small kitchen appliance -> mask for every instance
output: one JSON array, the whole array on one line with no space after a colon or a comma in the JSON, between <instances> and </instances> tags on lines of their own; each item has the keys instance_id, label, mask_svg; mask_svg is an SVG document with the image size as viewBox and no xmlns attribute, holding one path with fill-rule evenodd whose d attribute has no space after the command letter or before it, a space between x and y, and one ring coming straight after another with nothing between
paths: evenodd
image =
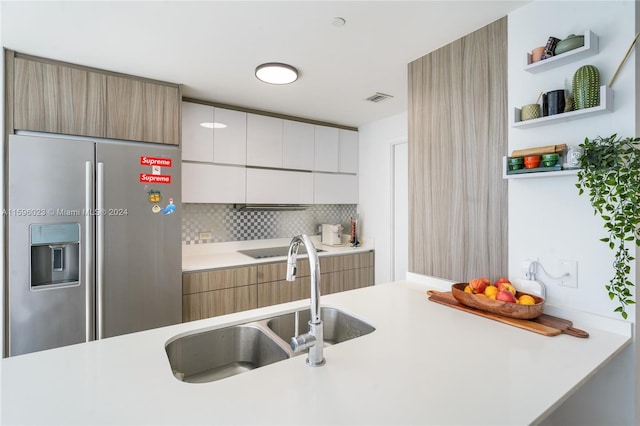
<instances>
[{"instance_id":1,"label":"small kitchen appliance","mask_svg":"<svg viewBox=\"0 0 640 426\"><path fill-rule=\"evenodd\" d=\"M339 224L334 225L332 224L322 224L322 244L327 245L335 246L342 245L342 234L343 226Z\"/></svg>"}]
</instances>

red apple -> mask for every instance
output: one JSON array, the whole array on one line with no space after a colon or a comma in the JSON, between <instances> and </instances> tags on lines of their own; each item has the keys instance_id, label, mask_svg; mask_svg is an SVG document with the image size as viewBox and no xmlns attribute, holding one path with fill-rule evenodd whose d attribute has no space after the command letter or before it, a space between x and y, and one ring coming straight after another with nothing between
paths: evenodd
<instances>
[{"instance_id":1,"label":"red apple","mask_svg":"<svg viewBox=\"0 0 640 426\"><path fill-rule=\"evenodd\" d=\"M506 290L510 292L515 296L516 292L516 290L514 286L510 283L502 282L498 282L496 285L496 287L500 290Z\"/></svg>"},{"instance_id":2,"label":"red apple","mask_svg":"<svg viewBox=\"0 0 640 426\"><path fill-rule=\"evenodd\" d=\"M509 279L504 277L500 277L499 279L495 281L494 285L497 287L498 285L498 283L506 283L511 284L510 280Z\"/></svg>"},{"instance_id":3,"label":"red apple","mask_svg":"<svg viewBox=\"0 0 640 426\"><path fill-rule=\"evenodd\" d=\"M492 283L486 278L473 278L469 283L469 285L473 293L483 293L486 287Z\"/></svg>"},{"instance_id":4,"label":"red apple","mask_svg":"<svg viewBox=\"0 0 640 426\"><path fill-rule=\"evenodd\" d=\"M496 300L498 300L507 302L516 303L516 299L514 295L510 291L506 290L500 290L496 296Z\"/></svg>"}]
</instances>

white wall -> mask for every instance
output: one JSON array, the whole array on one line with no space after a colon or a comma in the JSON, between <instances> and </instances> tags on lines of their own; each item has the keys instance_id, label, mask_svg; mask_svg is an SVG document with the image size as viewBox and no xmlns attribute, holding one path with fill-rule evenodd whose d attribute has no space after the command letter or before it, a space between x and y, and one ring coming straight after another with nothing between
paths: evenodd
<instances>
[{"instance_id":1,"label":"white wall","mask_svg":"<svg viewBox=\"0 0 640 426\"><path fill-rule=\"evenodd\" d=\"M391 218L392 204L391 193L392 189L392 149L394 144L408 141L408 113L402 113L381 120L359 127L359 204L358 208L361 222L361 234L363 240L375 239L375 283L384 283L392 281L391 270L392 255L391 248L393 243L391 232L393 226ZM408 221L408 217L396 219Z\"/></svg>"},{"instance_id":2,"label":"white wall","mask_svg":"<svg viewBox=\"0 0 640 426\"><path fill-rule=\"evenodd\" d=\"M548 2L534 2L509 14L509 109L534 102L540 92L564 88L565 80L571 81L573 74L581 65L592 64L600 70L602 84L607 84L635 35L634 3L630 1L583 1L579 2L554 2L550 10ZM604 286L613 274L611 249L598 240L606 235L600 218L595 216L586 196L578 196L575 176L565 177L509 180L509 272L511 277L520 276L520 262L526 257L537 257L550 274L557 273L559 259L578 260L578 289L559 287L556 281L542 277L548 285L547 299L553 303L617 318L618 314L612 312L617 305L608 299ZM635 136L635 61L632 57L621 71L614 85L614 112L584 119L529 129L509 129L509 150L562 143L577 145L586 137L607 136L616 133L621 136ZM600 54L546 72L531 74L523 70L526 52L544 43L550 34L562 39L570 33L582 33L589 28L600 37ZM636 316L630 308L630 318Z\"/></svg>"},{"instance_id":3,"label":"white wall","mask_svg":"<svg viewBox=\"0 0 640 426\"><path fill-rule=\"evenodd\" d=\"M540 92L565 88L565 82L570 83L575 71L582 65L593 64L601 71L601 85L608 84L636 33L634 1L585 1L555 2L535 1L509 14L509 119L514 108L534 102ZM578 289L560 287L557 281L538 274L547 286L547 302L620 319L619 314L612 312L618 305L609 300L604 287L611 279L613 254L606 244L599 241L605 235L601 219L595 216L586 196L578 196L575 176L509 180L509 277L521 277L521 260L531 257L538 258L549 274L557 274L559 259L578 260ZM563 425L634 424L634 409L637 399L634 382L638 380L638 355L635 343L603 369L545 421L544 425ZM618 76L614 86L614 112L579 120L528 129L509 129L509 150L562 143L577 145L587 137L608 136L614 133L624 137L636 135L636 59L632 56ZM544 44L549 35L564 39L569 33L582 34L587 28L599 36L600 48L597 55L540 74L531 74L523 70L527 51ZM629 310L629 320L635 321L636 310L632 306ZM631 279L637 275L633 269Z\"/></svg>"}]
</instances>

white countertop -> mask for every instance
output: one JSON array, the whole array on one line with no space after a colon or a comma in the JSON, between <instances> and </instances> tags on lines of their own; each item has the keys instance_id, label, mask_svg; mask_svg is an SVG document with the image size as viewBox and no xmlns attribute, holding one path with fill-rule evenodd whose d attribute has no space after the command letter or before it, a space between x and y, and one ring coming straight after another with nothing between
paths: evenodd
<instances>
[{"instance_id":1,"label":"white countertop","mask_svg":"<svg viewBox=\"0 0 640 426\"><path fill-rule=\"evenodd\" d=\"M281 239L273 239L238 241L233 242L187 245L182 245L182 268L183 272L253 265L286 260L286 256L256 259L238 252L241 250L247 250L270 247L288 247L292 238L283 238ZM324 250L318 253L319 257L366 252L374 249L373 241L365 241L358 247L351 247L348 243L342 246L329 246L321 243L319 236L312 236L311 238L316 248Z\"/></svg>"},{"instance_id":2,"label":"white countertop","mask_svg":"<svg viewBox=\"0 0 640 426\"><path fill-rule=\"evenodd\" d=\"M246 322L308 305L308 301L299 301L56 349L4 359L0 363L1 386L0 419L2 424L181 424L344 424L523 425L540 421L632 340L630 323L610 319L598 320L592 324L607 324L608 331L574 321L576 327L587 329L591 337L583 339L565 335L547 337L427 301L425 290L430 287L449 287L449 282L424 278L424 282L404 281L323 296L322 304L336 307L363 319L377 327L373 333L325 348L326 366L313 368L305 365L305 354L218 381L202 384L183 383L173 376L164 349L166 342L179 334Z\"/></svg>"}]
</instances>

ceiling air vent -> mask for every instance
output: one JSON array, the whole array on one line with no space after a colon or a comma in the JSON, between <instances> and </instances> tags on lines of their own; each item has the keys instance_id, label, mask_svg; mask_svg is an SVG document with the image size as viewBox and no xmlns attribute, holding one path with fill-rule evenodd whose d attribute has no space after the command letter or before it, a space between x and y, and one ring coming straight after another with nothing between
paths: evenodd
<instances>
[{"instance_id":1,"label":"ceiling air vent","mask_svg":"<svg viewBox=\"0 0 640 426\"><path fill-rule=\"evenodd\" d=\"M393 96L391 95L386 94L378 92L375 93L375 94L365 99L367 101L375 103L378 103L388 99L393 98Z\"/></svg>"}]
</instances>

